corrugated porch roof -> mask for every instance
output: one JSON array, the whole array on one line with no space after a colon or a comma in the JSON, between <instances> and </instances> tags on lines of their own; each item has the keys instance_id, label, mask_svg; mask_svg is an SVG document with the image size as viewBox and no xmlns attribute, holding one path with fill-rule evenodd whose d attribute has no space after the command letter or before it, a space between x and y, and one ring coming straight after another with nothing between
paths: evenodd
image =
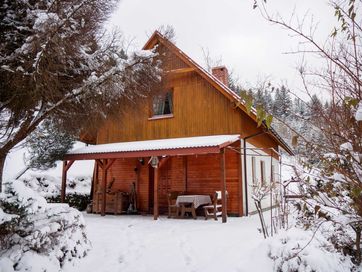
<instances>
[{"instance_id":1,"label":"corrugated porch roof","mask_svg":"<svg viewBox=\"0 0 362 272\"><path fill-rule=\"evenodd\" d=\"M80 148L69 152L66 154L64 159L69 160L83 160L100 159L123 158L141 157L160 156L166 156L187 155L200 154L219 153L221 148L223 148L239 140L241 135L214 135L212 136L205 136L181 138L174 138L153 140L139 141L123 142L106 144L102 144Z\"/></svg>"}]
</instances>

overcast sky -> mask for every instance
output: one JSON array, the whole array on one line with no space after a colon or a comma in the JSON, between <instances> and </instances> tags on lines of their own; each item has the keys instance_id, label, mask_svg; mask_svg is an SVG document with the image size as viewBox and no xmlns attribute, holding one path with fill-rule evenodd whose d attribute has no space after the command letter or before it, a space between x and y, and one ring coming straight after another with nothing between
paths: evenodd
<instances>
[{"instance_id":1,"label":"overcast sky","mask_svg":"<svg viewBox=\"0 0 362 272\"><path fill-rule=\"evenodd\" d=\"M261 78L269 77L275 83L287 82L289 87L296 90L301 87L296 67L301 60L301 56L283 53L297 49L298 39L291 37L289 33L278 26L269 24L257 10L252 10L253 0L145 0L122 0L112 18L109 24L119 27L127 39L132 39L135 47L141 48L155 29L163 25L172 25L176 32L176 45L201 65L205 65L202 48L208 49L212 57L216 59L222 58L223 64L237 75L242 83L254 84ZM335 21L332 9L325 0L267 0L267 6L271 14L278 12L288 19L294 11L301 19L307 11L314 16L314 21L319 23L316 35L323 42L331 32ZM315 64L316 60L309 60L310 64Z\"/></svg>"}]
</instances>

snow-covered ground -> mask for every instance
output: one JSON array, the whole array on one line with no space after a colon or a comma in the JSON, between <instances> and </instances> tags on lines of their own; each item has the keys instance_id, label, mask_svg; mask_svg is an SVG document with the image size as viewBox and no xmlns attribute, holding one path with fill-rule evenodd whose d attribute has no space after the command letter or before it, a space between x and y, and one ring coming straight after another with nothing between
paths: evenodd
<instances>
[{"instance_id":1,"label":"snow-covered ground","mask_svg":"<svg viewBox=\"0 0 362 272\"><path fill-rule=\"evenodd\" d=\"M186 219L170 219L161 216L159 220L155 221L152 216L130 215L113 216L109 215L102 217L100 215L83 213L86 225L86 234L91 244L90 249L84 258L75 258L65 263L61 271L67 272L80 271L95 271L99 272L118 271L132 272L143 271L173 271L177 272L200 271L240 271L267 272L277 271L281 268L283 272L295 271L302 272L308 271L327 272L350 272L352 267L350 259L330 249L330 244L321 236L317 235L309 246L304 249L305 245L309 243L313 233L299 228L294 228L288 231L280 230L279 235L265 240L258 230L260 224L258 215L248 217L236 218L230 217L225 225L221 221L205 220L200 216L198 220ZM45 171L28 171L22 178L23 182L31 189L44 196L52 195L59 192L61 168L60 162L56 168ZM83 182L89 180L83 177L92 175L93 167L93 161L86 161L73 165L67 178L79 181L72 191L88 192L90 187ZM24 166L23 159L26 154L26 150L20 148L13 151L8 158L5 168L5 180L11 180ZM287 180L294 174L291 165L296 165L295 158L283 158L282 180ZM40 254L35 266L34 259L25 264L33 268L33 272L38 271L36 267L47 267L47 259L54 253L50 252L44 254ZM59 268L48 267L46 272L60 272ZM270 222L270 212L265 212L266 223ZM1 255L0 258L0 272L7 272L1 270ZM298 256L294 253L301 251ZM67 241L71 244L75 241ZM44 184L47 189L43 190Z\"/></svg>"},{"instance_id":2,"label":"snow-covered ground","mask_svg":"<svg viewBox=\"0 0 362 272\"><path fill-rule=\"evenodd\" d=\"M197 220L187 219L170 219L163 217L156 221L150 216L116 216L108 215L104 217L97 215L84 213L88 235L93 247L88 256L76 262L74 266L65 268L66 272L76 271L85 272L90 270L100 272L127 271L131 272L144 271L152 272L167 271L205 271L209 272L216 271L246 271L264 272L273 271L273 261L265 256L259 256L257 248L263 240L262 236L257 229L259 223L256 215L248 218L228 218L227 224L222 224L220 220L216 221L210 219L206 221L200 216Z\"/></svg>"}]
</instances>

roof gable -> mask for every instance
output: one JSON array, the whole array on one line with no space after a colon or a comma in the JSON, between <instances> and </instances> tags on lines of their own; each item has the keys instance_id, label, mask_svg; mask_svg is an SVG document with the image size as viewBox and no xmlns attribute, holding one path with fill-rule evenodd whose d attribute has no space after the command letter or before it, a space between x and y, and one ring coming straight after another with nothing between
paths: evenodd
<instances>
[{"instance_id":1,"label":"roof gable","mask_svg":"<svg viewBox=\"0 0 362 272\"><path fill-rule=\"evenodd\" d=\"M144 50L148 50L153 48L160 43L172 52L188 66L191 68L210 84L218 91L226 97L230 102L234 103L235 107L239 108L249 116L253 121L257 123L257 117L255 109L248 111L241 97L234 92L227 86L203 68L193 60L174 44L164 37L157 31L155 31L143 47ZM268 129L263 122L264 129L268 130L268 134L277 141L282 148L286 150L289 154L293 155L293 152L290 148L280 136L279 136L273 128Z\"/></svg>"}]
</instances>

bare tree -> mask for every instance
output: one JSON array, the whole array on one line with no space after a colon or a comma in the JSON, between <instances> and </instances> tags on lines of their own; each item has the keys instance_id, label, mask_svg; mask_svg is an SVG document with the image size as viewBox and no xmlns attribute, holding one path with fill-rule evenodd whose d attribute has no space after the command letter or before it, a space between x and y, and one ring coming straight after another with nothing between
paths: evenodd
<instances>
[{"instance_id":1,"label":"bare tree","mask_svg":"<svg viewBox=\"0 0 362 272\"><path fill-rule=\"evenodd\" d=\"M338 27L334 28L328 36L327 41L321 45L314 37L315 25L305 25L305 20L286 21L278 15L272 17L268 12L264 1L254 3L254 8L258 8L266 20L283 28L292 33L295 38L302 39L303 47L291 53L306 55L310 54L318 56L324 62L322 68L315 68L302 65L299 70L306 93L312 98L313 90L320 90L329 99L328 107L317 106L313 110L315 116L308 121L321 133L321 138L310 138L300 135L309 151L303 161L306 173L298 177L306 189L303 208L305 212L331 222L338 225L352 228L355 234L355 242L354 259L357 264L361 263L362 202L362 123L355 115L362 98L362 79L361 75L362 63L362 1L358 0L339 0L330 2L334 9Z\"/></svg>"}]
</instances>

